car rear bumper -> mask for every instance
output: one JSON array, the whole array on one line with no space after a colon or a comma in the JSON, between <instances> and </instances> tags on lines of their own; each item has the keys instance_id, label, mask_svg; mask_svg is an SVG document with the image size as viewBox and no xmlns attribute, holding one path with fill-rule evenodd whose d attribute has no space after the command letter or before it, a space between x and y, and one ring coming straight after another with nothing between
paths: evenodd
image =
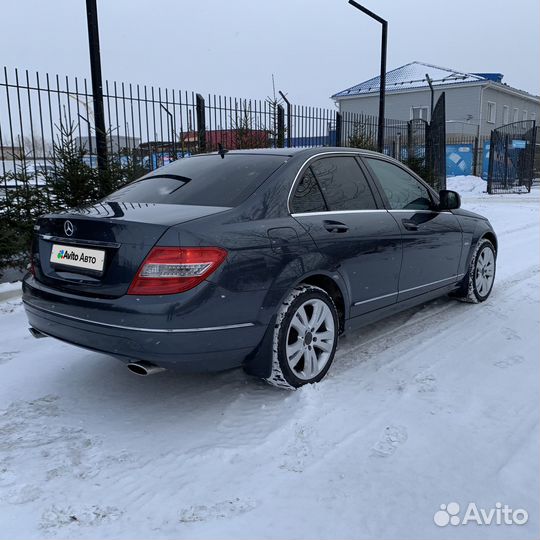
<instances>
[{"instance_id":1,"label":"car rear bumper","mask_svg":"<svg viewBox=\"0 0 540 540\"><path fill-rule=\"evenodd\" d=\"M77 346L113 356L125 362L145 360L166 368L181 371L218 371L240 366L261 341L266 330L266 325L249 321L236 322L226 324L179 328L171 326L159 327L157 321L167 322L166 317L148 316L149 325L141 325L141 313L133 313L147 308L133 297L128 299L132 304L129 309L113 318L99 316L105 307L102 300L70 297L66 299L66 295L57 293L28 277L23 283L23 301L30 326L45 334ZM101 310L89 308L97 302L101 306ZM131 321L135 321L138 326L132 326Z\"/></svg>"}]
</instances>

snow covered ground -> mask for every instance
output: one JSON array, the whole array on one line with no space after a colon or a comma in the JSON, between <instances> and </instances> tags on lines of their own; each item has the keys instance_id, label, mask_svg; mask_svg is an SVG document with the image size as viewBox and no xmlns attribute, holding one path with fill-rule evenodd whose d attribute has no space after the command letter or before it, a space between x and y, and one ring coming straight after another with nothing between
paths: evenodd
<instances>
[{"instance_id":1,"label":"snow covered ground","mask_svg":"<svg viewBox=\"0 0 540 540\"><path fill-rule=\"evenodd\" d=\"M464 193L463 207L488 215L499 235L498 271L492 297L483 305L470 305L443 298L348 336L342 341L334 364L325 382L292 393L271 388L236 371L215 375L176 375L169 373L138 379L115 360L49 339L31 339L19 298L8 298L0 303L0 538L428 538L539 538L539 411L540 191L514 196L486 196L478 179L453 179L448 184ZM527 510L529 518L526 525L435 525L433 514L450 501L460 503L462 511L470 501L489 511L497 503Z\"/></svg>"}]
</instances>

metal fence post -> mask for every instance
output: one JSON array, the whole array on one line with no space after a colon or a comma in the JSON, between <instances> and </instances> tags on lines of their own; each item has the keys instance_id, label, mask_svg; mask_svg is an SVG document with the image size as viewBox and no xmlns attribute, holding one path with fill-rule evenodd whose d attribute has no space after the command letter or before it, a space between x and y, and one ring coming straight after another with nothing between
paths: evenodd
<instances>
[{"instance_id":1,"label":"metal fence post","mask_svg":"<svg viewBox=\"0 0 540 540\"><path fill-rule=\"evenodd\" d=\"M287 147L291 149L292 133L292 110L291 112L292 107L290 102L287 102Z\"/></svg>"},{"instance_id":2,"label":"metal fence post","mask_svg":"<svg viewBox=\"0 0 540 540\"><path fill-rule=\"evenodd\" d=\"M474 140L473 149L473 170L472 172L473 176L478 176L477 172L478 172L479 150L479 139L477 135Z\"/></svg>"},{"instance_id":3,"label":"metal fence post","mask_svg":"<svg viewBox=\"0 0 540 540\"><path fill-rule=\"evenodd\" d=\"M533 121L533 126L531 132L532 139L530 145L530 180L528 186L528 192L530 192L532 187L533 180L535 177L536 169L535 165L537 153L536 149L538 137L538 128L536 125L536 121Z\"/></svg>"},{"instance_id":4,"label":"metal fence post","mask_svg":"<svg viewBox=\"0 0 540 540\"><path fill-rule=\"evenodd\" d=\"M433 139L432 122L430 122L425 124L425 167L430 177L434 177L433 148ZM425 179L433 188L433 179Z\"/></svg>"},{"instance_id":5,"label":"metal fence post","mask_svg":"<svg viewBox=\"0 0 540 540\"><path fill-rule=\"evenodd\" d=\"M505 135L504 152L504 189L507 189L508 185L508 153L509 139L509 135L507 134Z\"/></svg>"},{"instance_id":6,"label":"metal fence post","mask_svg":"<svg viewBox=\"0 0 540 540\"><path fill-rule=\"evenodd\" d=\"M434 108L432 119L426 126L426 165L428 168L428 175L430 177L425 179L437 190L446 189L446 126L445 103L445 92L442 92Z\"/></svg>"},{"instance_id":7,"label":"metal fence post","mask_svg":"<svg viewBox=\"0 0 540 540\"><path fill-rule=\"evenodd\" d=\"M284 148L285 136L285 113L284 109L282 105L278 104L276 108L277 116L277 148Z\"/></svg>"},{"instance_id":8,"label":"metal fence post","mask_svg":"<svg viewBox=\"0 0 540 540\"><path fill-rule=\"evenodd\" d=\"M285 94L280 90L279 93L280 95L287 105L287 148L291 148L292 126L291 120L292 114L292 106L290 102L287 98Z\"/></svg>"},{"instance_id":9,"label":"metal fence post","mask_svg":"<svg viewBox=\"0 0 540 540\"><path fill-rule=\"evenodd\" d=\"M207 145L206 134L205 106L205 101L201 94L196 94L196 119L197 123L198 143L198 148L200 152L206 152Z\"/></svg>"},{"instance_id":10,"label":"metal fence post","mask_svg":"<svg viewBox=\"0 0 540 540\"><path fill-rule=\"evenodd\" d=\"M412 131L412 120L411 120L407 122L407 139L406 143L407 147L407 160L411 159L413 154L412 149L413 144L412 143L413 134Z\"/></svg>"},{"instance_id":11,"label":"metal fence post","mask_svg":"<svg viewBox=\"0 0 540 540\"><path fill-rule=\"evenodd\" d=\"M494 163L495 145L496 131L492 129L490 136L490 147L489 154L488 171L487 186L487 190L488 194L493 194L493 179Z\"/></svg>"},{"instance_id":12,"label":"metal fence post","mask_svg":"<svg viewBox=\"0 0 540 540\"><path fill-rule=\"evenodd\" d=\"M338 147L342 146L342 115L340 112L336 112L335 125L336 136L336 140L335 145Z\"/></svg>"}]
</instances>

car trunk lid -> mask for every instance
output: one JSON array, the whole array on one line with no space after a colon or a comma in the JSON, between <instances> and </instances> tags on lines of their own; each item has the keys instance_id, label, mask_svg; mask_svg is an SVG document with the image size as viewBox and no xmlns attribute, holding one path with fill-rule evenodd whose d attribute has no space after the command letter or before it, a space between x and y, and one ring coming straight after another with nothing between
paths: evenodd
<instances>
[{"instance_id":1,"label":"car trunk lid","mask_svg":"<svg viewBox=\"0 0 540 540\"><path fill-rule=\"evenodd\" d=\"M139 267L151 249L169 227L226 210L229 208L188 205L104 202L89 207L41 217L38 221L33 251L36 279L52 287L72 293L101 297L118 297L126 293Z\"/></svg>"}]
</instances>

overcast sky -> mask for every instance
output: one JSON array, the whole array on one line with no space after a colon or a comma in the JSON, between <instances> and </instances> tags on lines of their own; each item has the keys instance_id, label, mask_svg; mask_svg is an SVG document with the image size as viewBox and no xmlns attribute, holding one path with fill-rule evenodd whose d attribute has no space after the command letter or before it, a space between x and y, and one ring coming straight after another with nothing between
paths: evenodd
<instances>
[{"instance_id":1,"label":"overcast sky","mask_svg":"<svg viewBox=\"0 0 540 540\"><path fill-rule=\"evenodd\" d=\"M380 25L352 7L344 0L98 0L103 74L107 79L243 97L264 98L272 93L271 74L275 76L277 88L286 91L293 103L331 107L331 94L379 74ZM540 37L539 33L540 1L533 0L363 0L363 4L389 21L388 70L416 60L467 72L501 72L508 84L535 94L540 94ZM3 0L1 4L0 64L52 73L86 76L89 71L85 0Z\"/></svg>"}]
</instances>

